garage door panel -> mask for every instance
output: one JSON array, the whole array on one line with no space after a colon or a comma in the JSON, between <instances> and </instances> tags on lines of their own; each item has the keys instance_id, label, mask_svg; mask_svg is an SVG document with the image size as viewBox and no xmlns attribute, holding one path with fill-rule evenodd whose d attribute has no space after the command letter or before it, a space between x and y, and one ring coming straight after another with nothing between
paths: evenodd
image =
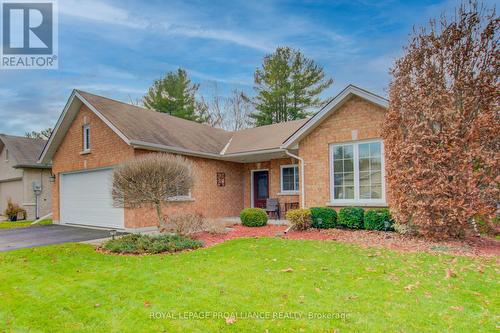
<instances>
[{"instance_id":1,"label":"garage door panel","mask_svg":"<svg viewBox=\"0 0 500 333\"><path fill-rule=\"evenodd\" d=\"M8 199L11 199L15 203L21 205L23 202L23 184L22 180L12 181L4 182L0 183L0 216L6 208Z\"/></svg>"},{"instance_id":2,"label":"garage door panel","mask_svg":"<svg viewBox=\"0 0 500 333\"><path fill-rule=\"evenodd\" d=\"M120 229L124 228L124 213L122 208L114 208L111 195L112 169L101 170L61 175L61 223L76 224Z\"/></svg>"}]
</instances>

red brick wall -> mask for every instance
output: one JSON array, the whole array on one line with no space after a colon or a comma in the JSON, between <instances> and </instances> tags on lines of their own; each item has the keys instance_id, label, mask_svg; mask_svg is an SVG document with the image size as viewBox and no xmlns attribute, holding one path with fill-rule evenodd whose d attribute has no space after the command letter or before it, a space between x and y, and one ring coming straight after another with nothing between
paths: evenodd
<instances>
[{"instance_id":1,"label":"red brick wall","mask_svg":"<svg viewBox=\"0 0 500 333\"><path fill-rule=\"evenodd\" d=\"M285 165L298 164L298 161L292 158L284 158L282 159L274 159L269 161L257 163L248 163L244 165L244 207L251 207L251 170L268 169L269 171L269 196L272 198L277 198L280 203L291 202L299 202L299 195L280 195L280 177L281 179L280 170L280 166Z\"/></svg>"},{"instance_id":2,"label":"red brick wall","mask_svg":"<svg viewBox=\"0 0 500 333\"><path fill-rule=\"evenodd\" d=\"M170 202L166 204L163 211L164 215L176 213L200 213L207 217L213 218L220 217L237 217L243 208L243 164L187 156L185 157L194 164L196 177L192 192L191 190L192 201ZM157 216L155 210L148 208L143 208L137 210L131 211L126 218L126 227L144 227L157 225ZM216 180L217 171L225 173L225 187L219 187ZM142 150L137 150L135 155L138 156L152 152Z\"/></svg>"},{"instance_id":3,"label":"red brick wall","mask_svg":"<svg viewBox=\"0 0 500 333\"><path fill-rule=\"evenodd\" d=\"M142 150L135 150L129 146L89 109L83 106L70 127L62 143L53 158L53 173L57 176L54 184L52 193L53 199L53 219L59 221L59 173L114 166L140 155L153 152ZM174 212L199 212L208 217L217 217L238 216L243 206L243 165L235 163L192 157L186 157L194 163L197 177L192 192L193 201L183 202L173 202L166 205L164 213L168 215ZM153 209L145 208L134 210L125 209L125 228L131 228L154 226L157 222L156 214ZM82 155L83 126L85 122L91 125L91 153ZM225 172L226 185L222 187L216 186L216 172Z\"/></svg>"},{"instance_id":4,"label":"red brick wall","mask_svg":"<svg viewBox=\"0 0 500 333\"><path fill-rule=\"evenodd\" d=\"M305 166L305 207L324 206L330 201L330 180L329 147L330 143L336 143L353 141L352 133L353 129L358 131L357 140L380 138L381 134L381 130L385 117L385 109L368 102L358 97L351 97L347 102L326 119L307 136L299 142L299 156L304 158Z\"/></svg>"},{"instance_id":5,"label":"red brick wall","mask_svg":"<svg viewBox=\"0 0 500 333\"><path fill-rule=\"evenodd\" d=\"M242 164L192 157L188 157L195 165L197 177L192 193L193 201L168 203L165 207L164 214L168 215L177 212L198 212L208 217L218 217L237 216L242 208L251 206L251 170L260 169L269 169L270 197L278 198L282 202L300 202L299 195L280 195L280 165L298 163L292 158L277 159L265 162ZM383 109L354 96L299 143L299 155L305 159L305 196L306 206L324 206L330 199L329 144L341 142L352 141L352 130L358 130L358 140L380 137L380 131L386 114ZM67 134L53 158L53 173L57 176L53 188L53 219L59 221L59 173L118 165L129 159L151 152L143 150L134 151L91 111L83 106L70 127ZM125 211L125 226L128 228L154 226L157 222L155 212L149 208ZM82 128L86 120L91 126L91 153L82 155ZM216 181L216 172L224 172L226 177L226 187L218 187Z\"/></svg>"},{"instance_id":6,"label":"red brick wall","mask_svg":"<svg viewBox=\"0 0 500 333\"><path fill-rule=\"evenodd\" d=\"M53 174L57 176L52 191L52 203L53 219L59 221L59 193L60 173L81 170L98 168L120 164L127 159L134 157L133 148L129 146L118 136L101 120L90 110L86 106L82 106L75 118L66 135L53 157ZM82 126L86 123L90 124L91 128L91 134L90 138L91 150L90 154L81 154L83 147L83 131Z\"/></svg>"}]
</instances>

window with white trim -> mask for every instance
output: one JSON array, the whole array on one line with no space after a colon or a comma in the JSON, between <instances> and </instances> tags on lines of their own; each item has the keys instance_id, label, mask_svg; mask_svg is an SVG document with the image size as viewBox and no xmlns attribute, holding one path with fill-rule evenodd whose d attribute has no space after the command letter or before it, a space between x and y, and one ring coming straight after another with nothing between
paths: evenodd
<instances>
[{"instance_id":1,"label":"window with white trim","mask_svg":"<svg viewBox=\"0 0 500 333\"><path fill-rule=\"evenodd\" d=\"M177 201L190 200L191 198L191 190L183 191L179 189L178 188L175 195L167 198L170 201Z\"/></svg>"},{"instance_id":2,"label":"window with white trim","mask_svg":"<svg viewBox=\"0 0 500 333\"><path fill-rule=\"evenodd\" d=\"M281 165L281 187L280 189L282 193L297 192L299 191L299 170L298 165Z\"/></svg>"},{"instance_id":3,"label":"window with white trim","mask_svg":"<svg viewBox=\"0 0 500 333\"><path fill-rule=\"evenodd\" d=\"M83 151L90 151L90 126L91 125L87 124L83 126Z\"/></svg>"},{"instance_id":4,"label":"window with white trim","mask_svg":"<svg viewBox=\"0 0 500 333\"><path fill-rule=\"evenodd\" d=\"M383 163L383 144L381 140L375 141L357 142L334 145L331 145L330 153L332 181L331 184L331 199L332 203L364 203L368 204L373 203L385 204Z\"/></svg>"}]
</instances>

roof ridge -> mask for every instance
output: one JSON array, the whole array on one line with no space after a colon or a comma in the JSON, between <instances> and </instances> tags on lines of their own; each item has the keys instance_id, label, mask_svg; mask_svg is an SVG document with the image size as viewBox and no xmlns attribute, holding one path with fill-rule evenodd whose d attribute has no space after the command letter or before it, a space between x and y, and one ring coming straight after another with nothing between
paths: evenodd
<instances>
[{"instance_id":1,"label":"roof ridge","mask_svg":"<svg viewBox=\"0 0 500 333\"><path fill-rule=\"evenodd\" d=\"M129 106L139 109L142 111L153 112L157 114L159 114L165 117L172 117L181 121L187 122L203 126L210 128L214 130L221 131L228 133L232 133L231 131L227 131L221 128L217 128L203 123L199 123L195 121L186 119L179 117L174 116L164 112L158 111L144 107L132 104L122 101L93 93L78 89L74 89L79 93L82 93L91 95L111 101Z\"/></svg>"}]
</instances>

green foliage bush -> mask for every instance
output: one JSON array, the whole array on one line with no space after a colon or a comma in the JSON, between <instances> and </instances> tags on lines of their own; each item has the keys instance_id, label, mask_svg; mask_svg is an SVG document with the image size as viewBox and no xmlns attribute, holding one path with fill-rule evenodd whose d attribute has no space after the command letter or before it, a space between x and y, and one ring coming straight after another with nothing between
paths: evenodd
<instances>
[{"instance_id":1,"label":"green foliage bush","mask_svg":"<svg viewBox=\"0 0 500 333\"><path fill-rule=\"evenodd\" d=\"M311 216L311 210L309 209L295 209L288 211L286 214L286 219L290 221L294 230L306 230L310 228L311 226L312 221Z\"/></svg>"},{"instance_id":2,"label":"green foliage bush","mask_svg":"<svg viewBox=\"0 0 500 333\"><path fill-rule=\"evenodd\" d=\"M264 209L258 208L246 208L241 211L240 216L241 221L244 226L253 227L257 227L264 226L267 224L268 218L267 214Z\"/></svg>"},{"instance_id":3,"label":"green foliage bush","mask_svg":"<svg viewBox=\"0 0 500 333\"><path fill-rule=\"evenodd\" d=\"M340 209L338 216L339 218L339 224L349 228L356 229L362 229L363 227L364 210L362 208L354 207L347 207Z\"/></svg>"},{"instance_id":4,"label":"green foliage bush","mask_svg":"<svg viewBox=\"0 0 500 333\"><path fill-rule=\"evenodd\" d=\"M364 217L364 228L368 230L386 230L385 221L388 221L390 224L387 230L393 230L393 220L389 210L385 208L381 209L370 209L366 211Z\"/></svg>"},{"instance_id":5,"label":"green foliage bush","mask_svg":"<svg viewBox=\"0 0 500 333\"><path fill-rule=\"evenodd\" d=\"M202 242L178 235L163 235L155 236L135 234L131 234L112 240L110 240L104 244L104 249L114 253L135 254L147 254L145 253L153 254L165 252L176 252L188 249L194 249L203 246Z\"/></svg>"},{"instance_id":6,"label":"green foliage bush","mask_svg":"<svg viewBox=\"0 0 500 333\"><path fill-rule=\"evenodd\" d=\"M323 229L332 228L336 227L337 223L337 214L335 210L331 208L325 207L315 207L311 208L310 207L312 222L312 228L319 228Z\"/></svg>"}]
</instances>

